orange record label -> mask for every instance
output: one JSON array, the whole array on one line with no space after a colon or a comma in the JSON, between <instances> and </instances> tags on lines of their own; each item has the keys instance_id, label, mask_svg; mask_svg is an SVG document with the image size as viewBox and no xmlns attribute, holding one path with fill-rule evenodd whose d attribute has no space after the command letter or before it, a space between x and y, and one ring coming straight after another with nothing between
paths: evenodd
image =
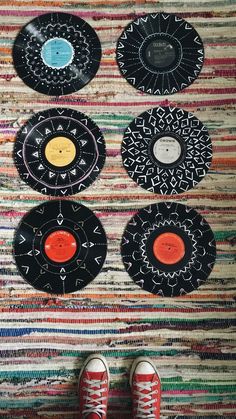
<instances>
[{"instance_id":1,"label":"orange record label","mask_svg":"<svg viewBox=\"0 0 236 419\"><path fill-rule=\"evenodd\" d=\"M67 231L63 230L57 230L50 234L47 238L44 245L44 249L47 256L52 261L61 263L66 262L71 259L74 255L77 249L77 244L75 238L72 234Z\"/></svg>"},{"instance_id":2,"label":"orange record label","mask_svg":"<svg viewBox=\"0 0 236 419\"><path fill-rule=\"evenodd\" d=\"M166 232L159 235L155 240L153 244L153 251L154 255L161 263L169 265L178 263L185 255L185 245L183 239L179 235L170 232Z\"/></svg>"}]
</instances>

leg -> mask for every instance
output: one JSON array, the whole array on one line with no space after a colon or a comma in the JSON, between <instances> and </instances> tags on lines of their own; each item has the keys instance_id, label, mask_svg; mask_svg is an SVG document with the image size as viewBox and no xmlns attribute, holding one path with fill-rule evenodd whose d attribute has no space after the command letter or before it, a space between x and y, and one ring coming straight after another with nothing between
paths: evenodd
<instances>
[{"instance_id":1,"label":"leg","mask_svg":"<svg viewBox=\"0 0 236 419\"><path fill-rule=\"evenodd\" d=\"M102 355L93 354L88 357L83 365L80 373L78 385L79 401L80 408L79 419L106 419L107 413L108 396L109 386L109 371L107 363L105 359Z\"/></svg>"}]
</instances>

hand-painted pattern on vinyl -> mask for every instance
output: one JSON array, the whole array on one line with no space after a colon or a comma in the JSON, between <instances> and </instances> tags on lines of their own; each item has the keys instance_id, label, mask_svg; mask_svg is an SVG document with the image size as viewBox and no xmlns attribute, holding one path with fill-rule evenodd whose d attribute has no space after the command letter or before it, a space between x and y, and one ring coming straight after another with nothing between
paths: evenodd
<instances>
[{"instance_id":1,"label":"hand-painted pattern on vinyl","mask_svg":"<svg viewBox=\"0 0 236 419\"><path fill-rule=\"evenodd\" d=\"M14 150L14 156L15 164L22 179L34 189L44 194L55 196L62 196L75 194L85 189L93 183L102 169L105 161L106 153L104 138L99 128L89 117L82 113L71 109L59 108L53 108L33 115L19 131L16 140Z\"/></svg>"},{"instance_id":2,"label":"hand-painted pattern on vinyl","mask_svg":"<svg viewBox=\"0 0 236 419\"><path fill-rule=\"evenodd\" d=\"M135 283L145 290L164 297L172 297L185 294L197 289L207 278L210 274L213 268L216 256L216 251L214 235L209 225L206 221L198 212L191 208L178 203L171 202L153 204L140 210L131 219L128 223L123 235L121 247L122 256L125 268L128 273Z\"/></svg>"},{"instance_id":3,"label":"hand-painted pattern on vinyl","mask_svg":"<svg viewBox=\"0 0 236 419\"><path fill-rule=\"evenodd\" d=\"M92 80L98 69L101 57L101 47L99 39L93 28L86 22L77 16L65 13L56 12L38 16L23 27L16 38L13 48L13 59L16 70L19 76L29 87L41 93L48 95L65 95L79 90Z\"/></svg>"},{"instance_id":4,"label":"hand-painted pattern on vinyl","mask_svg":"<svg viewBox=\"0 0 236 419\"><path fill-rule=\"evenodd\" d=\"M23 278L31 285L37 289L47 292L57 294L71 293L84 287L96 277L100 271L105 260L107 246L105 233L100 221L90 209L76 202L65 200L56 200L44 203L34 208L23 217L16 231L14 241L14 257L19 270Z\"/></svg>"},{"instance_id":5,"label":"hand-painted pattern on vinyl","mask_svg":"<svg viewBox=\"0 0 236 419\"><path fill-rule=\"evenodd\" d=\"M124 138L122 144L122 154L123 164L129 175L138 185L151 192L162 194L178 194L186 191L196 186L204 177L208 171L211 164L212 156L212 144L207 130L200 120L191 113L179 108L169 107L157 107L149 110L136 117L129 125L124 134Z\"/></svg>"},{"instance_id":6,"label":"hand-painted pattern on vinyl","mask_svg":"<svg viewBox=\"0 0 236 419\"><path fill-rule=\"evenodd\" d=\"M204 49L202 41L197 32L190 23L173 14L161 12L163 13L153 13L137 18L127 26L121 35L117 43L117 48L116 52L117 62L121 73L132 86L143 92L155 95L166 95L175 93L187 87L198 77L203 65L204 59Z\"/></svg>"}]
</instances>

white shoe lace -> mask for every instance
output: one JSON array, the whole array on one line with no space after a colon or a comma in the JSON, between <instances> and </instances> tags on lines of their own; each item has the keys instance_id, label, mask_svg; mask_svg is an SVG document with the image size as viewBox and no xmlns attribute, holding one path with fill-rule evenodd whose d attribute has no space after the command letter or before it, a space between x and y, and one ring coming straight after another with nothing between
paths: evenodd
<instances>
[{"instance_id":1,"label":"white shoe lace","mask_svg":"<svg viewBox=\"0 0 236 419\"><path fill-rule=\"evenodd\" d=\"M157 399L156 394L159 392L156 390L152 390L152 387L158 383L156 382L136 382L135 385L137 386L137 390L133 390L133 394L137 396L137 406L135 406L137 410L136 409L135 419L156 419L155 408L154 403L156 403ZM147 394L143 393L143 390L148 390ZM149 400L144 402L143 400L144 398Z\"/></svg>"},{"instance_id":2,"label":"white shoe lace","mask_svg":"<svg viewBox=\"0 0 236 419\"><path fill-rule=\"evenodd\" d=\"M106 391L106 388L100 388L102 385L107 384L107 380L102 381L100 380L94 380L86 379L85 377L84 382L89 386L83 389L87 391L87 394L83 396L83 399L86 400L82 414L86 416L85 417L91 413L95 413L99 415L100 416L105 415L106 406L107 405L102 402L107 399L103 395L102 397L102 393ZM91 397L95 395L99 397L95 398ZM95 387L99 388L97 389L99 390L95 390Z\"/></svg>"}]
</instances>

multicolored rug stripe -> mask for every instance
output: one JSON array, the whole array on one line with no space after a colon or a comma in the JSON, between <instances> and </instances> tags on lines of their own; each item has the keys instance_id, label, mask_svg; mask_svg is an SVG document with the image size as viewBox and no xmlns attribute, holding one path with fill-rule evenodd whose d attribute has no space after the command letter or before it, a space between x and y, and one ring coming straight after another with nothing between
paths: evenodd
<instances>
[{"instance_id":1,"label":"multicolored rug stripe","mask_svg":"<svg viewBox=\"0 0 236 419\"><path fill-rule=\"evenodd\" d=\"M108 419L130 419L131 405L128 377L131 362L137 355L150 355L155 362L161 375L163 392L161 410L162 418L218 418L235 417L235 303L235 181L235 72L235 6L231 0L201 0L195 3L184 0L160 1L150 0L13 0L0 0L0 91L1 95L0 136L0 273L0 335L0 418L72 418L76 418L78 414L77 381L82 362L88 354L98 351L107 357L111 372L111 384ZM18 274L12 255L12 243L15 227L27 210L48 199L32 190L20 180L13 164L12 151L16 132L32 113L55 106L70 107L86 113L93 118L103 131L107 146L108 156L102 175L90 188L73 198L80 201L96 212L105 227L109 239L107 260L101 273L88 287L78 293L56 298L34 290ZM135 115L160 104L178 106L192 112L207 125L212 138L214 155L212 167L208 175L195 189L181 195L167 198L193 206L208 220L215 234L217 242L217 262L209 280L194 293L175 299L159 298L144 292L134 284L125 271L120 256L120 238L127 222L136 210L150 203L167 199L143 190L133 183L122 167L120 152L123 131ZM21 26L39 14L54 11L64 11L73 13L87 20L96 30L102 42L103 54L101 66L97 75L82 91L64 97L50 98L30 90L17 76L12 63L11 50L14 39ZM154 97L137 92L120 76L115 59L115 42L125 26L137 16L156 10L176 13L194 25L204 42L206 55L204 68L199 78L183 92L167 97Z\"/></svg>"}]
</instances>

